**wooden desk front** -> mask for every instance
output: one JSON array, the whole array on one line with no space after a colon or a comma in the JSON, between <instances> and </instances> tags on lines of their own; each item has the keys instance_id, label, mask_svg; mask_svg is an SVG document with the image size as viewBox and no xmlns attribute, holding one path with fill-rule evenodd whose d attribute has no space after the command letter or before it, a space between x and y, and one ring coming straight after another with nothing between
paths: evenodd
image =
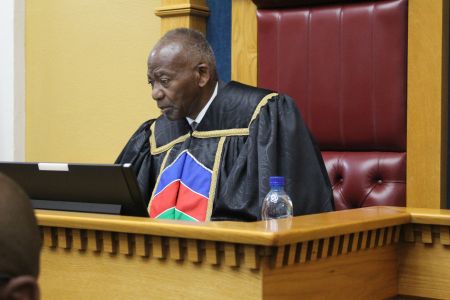
<instances>
[{"instance_id":1,"label":"wooden desk front","mask_svg":"<svg viewBox=\"0 0 450 300\"><path fill-rule=\"evenodd\" d=\"M290 220L251 223L229 222L191 223L118 216L36 210L44 241L40 280L43 299L328 299L382 299L400 294L434 298L450 298L450 212L442 210L424 210L390 207L372 207L360 209L297 217Z\"/></svg>"}]
</instances>

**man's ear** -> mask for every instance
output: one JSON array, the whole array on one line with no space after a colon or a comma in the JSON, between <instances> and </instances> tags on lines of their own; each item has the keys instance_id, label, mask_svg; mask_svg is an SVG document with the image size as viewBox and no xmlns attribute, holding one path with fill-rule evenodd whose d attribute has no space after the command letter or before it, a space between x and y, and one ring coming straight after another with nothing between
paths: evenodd
<instances>
[{"instance_id":1,"label":"man's ear","mask_svg":"<svg viewBox=\"0 0 450 300\"><path fill-rule=\"evenodd\" d=\"M13 278L4 286L3 290L0 294L0 299L15 300L35 300L39 299L39 288L35 278L31 276L19 276Z\"/></svg>"},{"instance_id":2,"label":"man's ear","mask_svg":"<svg viewBox=\"0 0 450 300\"><path fill-rule=\"evenodd\" d=\"M204 87L208 83L211 78L211 71L209 67L206 63L201 63L197 65L197 71L199 76L198 79L198 83L199 87Z\"/></svg>"}]
</instances>

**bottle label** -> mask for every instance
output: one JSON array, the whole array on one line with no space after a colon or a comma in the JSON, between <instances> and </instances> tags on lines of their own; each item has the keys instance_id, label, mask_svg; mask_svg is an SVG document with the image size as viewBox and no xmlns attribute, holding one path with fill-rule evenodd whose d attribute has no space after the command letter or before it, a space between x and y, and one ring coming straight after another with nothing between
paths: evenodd
<instances>
[{"instance_id":1,"label":"bottle label","mask_svg":"<svg viewBox=\"0 0 450 300\"><path fill-rule=\"evenodd\" d=\"M269 198L271 202L277 202L278 200L278 194L274 193L272 193Z\"/></svg>"}]
</instances>

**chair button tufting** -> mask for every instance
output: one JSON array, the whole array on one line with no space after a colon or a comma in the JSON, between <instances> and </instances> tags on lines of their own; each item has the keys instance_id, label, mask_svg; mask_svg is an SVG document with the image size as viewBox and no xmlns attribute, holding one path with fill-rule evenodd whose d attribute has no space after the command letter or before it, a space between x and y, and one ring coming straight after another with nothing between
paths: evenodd
<instances>
[{"instance_id":1,"label":"chair button tufting","mask_svg":"<svg viewBox=\"0 0 450 300\"><path fill-rule=\"evenodd\" d=\"M377 182L379 183L377 184L381 184L383 182L380 178Z\"/></svg>"}]
</instances>

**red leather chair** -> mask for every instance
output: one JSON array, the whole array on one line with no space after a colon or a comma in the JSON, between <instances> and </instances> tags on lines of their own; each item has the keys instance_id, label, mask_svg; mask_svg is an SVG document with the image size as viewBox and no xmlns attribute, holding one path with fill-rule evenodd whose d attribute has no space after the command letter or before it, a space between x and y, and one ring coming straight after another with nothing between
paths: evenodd
<instances>
[{"instance_id":1,"label":"red leather chair","mask_svg":"<svg viewBox=\"0 0 450 300\"><path fill-rule=\"evenodd\" d=\"M288 1L253 0L258 8L258 85L290 95L295 99L322 152L333 188L336 210L376 205L406 206L406 136L407 0L361 1L307 0Z\"/></svg>"}]
</instances>

